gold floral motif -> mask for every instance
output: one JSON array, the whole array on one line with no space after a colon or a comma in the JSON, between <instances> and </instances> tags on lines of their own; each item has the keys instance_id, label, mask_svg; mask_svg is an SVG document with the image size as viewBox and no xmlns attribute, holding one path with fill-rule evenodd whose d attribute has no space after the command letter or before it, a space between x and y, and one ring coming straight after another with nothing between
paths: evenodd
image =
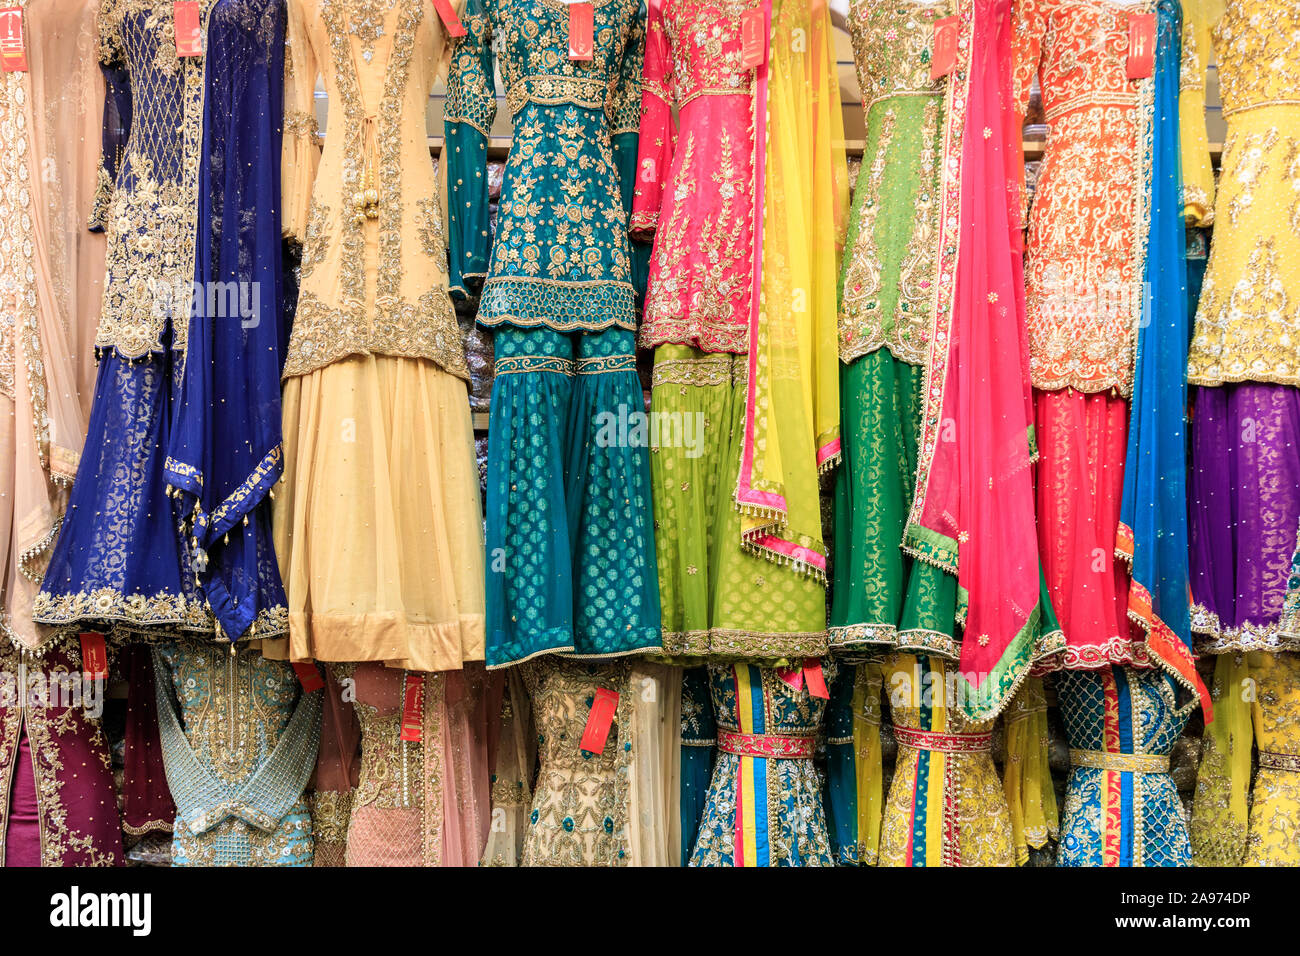
<instances>
[{"instance_id":1,"label":"gold floral motif","mask_svg":"<svg viewBox=\"0 0 1300 956\"><path fill-rule=\"evenodd\" d=\"M333 84L337 91L338 125L344 130L335 147L343 150L340 196L326 195L323 179L315 184L304 251L303 279L283 377L301 376L352 354L379 354L428 359L459 378L469 379L461 335L443 278L441 242L431 241L441 224L434 197L410 195L403 185L403 117L418 29L426 16L420 0L395 0L384 16L391 19L392 47L383 73L383 95L374 119L380 215L378 221L378 262L367 256L365 231L372 220L357 221L343 214L347 198L359 186L365 164L367 112L345 12L334 4L322 4L317 11L329 41ZM402 248L402 228L411 204L416 206L420 257ZM433 276L436 283L413 300L402 289L404 277ZM339 275L323 278L318 266L325 262L339 262ZM311 96L307 90L307 100L295 107L303 114Z\"/></svg>"},{"instance_id":2,"label":"gold floral motif","mask_svg":"<svg viewBox=\"0 0 1300 956\"><path fill-rule=\"evenodd\" d=\"M1224 5L1224 14L1211 31L1217 60L1224 116L1229 119L1244 111L1282 105L1300 105L1300 8L1293 2L1272 3L1267 0L1232 0Z\"/></svg>"},{"instance_id":3,"label":"gold floral motif","mask_svg":"<svg viewBox=\"0 0 1300 956\"><path fill-rule=\"evenodd\" d=\"M111 763L107 742L100 723L78 707L25 707L22 703L37 686L49 687L62 680L80 678L81 658L75 641L46 646L38 657L6 642L0 642L0 672L16 676L20 703L0 706L0 767L0 798L5 808L11 807L12 767L17 758L20 732L27 734L35 783L42 866L82 865L99 867L121 865L121 859L110 849L96 845L91 835L78 830L79 815L63 802L64 775L71 773L60 741L69 737L81 737L97 767L91 768L107 776ZM0 866L4 863L6 827L0 827Z\"/></svg>"},{"instance_id":4,"label":"gold floral motif","mask_svg":"<svg viewBox=\"0 0 1300 956\"><path fill-rule=\"evenodd\" d=\"M1256 234L1253 247L1233 286L1225 289L1223 283L1229 266L1224 262L1227 250L1212 243L1210 261L1199 305L1188 365L1188 381L1194 385L1218 385L1228 382L1263 381L1300 386L1300 311L1294 261L1283 266L1279 256L1277 237ZM1220 205L1231 195L1225 188L1220 194Z\"/></svg>"},{"instance_id":5,"label":"gold floral motif","mask_svg":"<svg viewBox=\"0 0 1300 956\"><path fill-rule=\"evenodd\" d=\"M752 230L752 170L750 166L751 143L736 143L725 128L718 136L716 156L696 158L696 133L687 133L679 173L672 182L673 197L656 239L651 281L647 292L641 346L653 347L666 342L687 343L704 340L709 348L738 353L748 351L748 319L746 307L752 284L748 238ZM704 195L718 198L717 203L704 206L696 174L702 164L712 169Z\"/></svg>"},{"instance_id":6,"label":"gold floral motif","mask_svg":"<svg viewBox=\"0 0 1300 956\"><path fill-rule=\"evenodd\" d=\"M894 109L886 109L880 119L880 130L873 160L860 179L857 188L864 195L857 207L858 217L855 241L843 274L839 326L841 361L847 361L875 350L884 344L884 322L879 313L879 296L882 286L879 249L875 233L880 207L881 188L897 123Z\"/></svg>"},{"instance_id":7,"label":"gold floral motif","mask_svg":"<svg viewBox=\"0 0 1300 956\"><path fill-rule=\"evenodd\" d=\"M417 201L416 226L422 249L426 256L435 257L444 254L446 249L445 232L442 216L441 206L435 198L422 198Z\"/></svg>"},{"instance_id":8,"label":"gold floral motif","mask_svg":"<svg viewBox=\"0 0 1300 956\"><path fill-rule=\"evenodd\" d=\"M1074 388L1087 394L1114 389L1123 396L1131 392L1136 334L1141 314L1146 221L1143 165L1150 154L1150 123L1144 123L1155 87L1151 79L1129 80L1126 70L1130 14L1151 10L1150 0L1127 6L1071 0L1029 0L1017 6L1016 86L1020 111L1026 110L1033 77L1040 77L1050 131L1029 223L1026 301L1032 385L1042 389Z\"/></svg>"},{"instance_id":9,"label":"gold floral motif","mask_svg":"<svg viewBox=\"0 0 1300 956\"><path fill-rule=\"evenodd\" d=\"M522 664L523 674L532 701L540 767L523 848L523 865L593 865L620 866L629 864L628 776L632 757L631 723L632 697L628 687L631 664L626 661L593 665L553 658ZM579 748L593 696L602 687L619 693L619 701L604 751L586 756Z\"/></svg>"},{"instance_id":10,"label":"gold floral motif","mask_svg":"<svg viewBox=\"0 0 1300 956\"><path fill-rule=\"evenodd\" d=\"M154 69L133 71L135 98L179 103L174 109L141 110L133 117L134 125L121 166L106 223L108 237L103 309L95 341L96 348L112 348L128 359L162 349L165 332L170 328L172 350L183 351L187 340L194 264L203 95L203 57L177 58L171 6L148 0L116 0L101 13L101 50L128 64L152 58ZM214 0L200 0L200 26L205 30ZM144 14L138 29L123 31L126 14Z\"/></svg>"},{"instance_id":11,"label":"gold floral motif","mask_svg":"<svg viewBox=\"0 0 1300 956\"><path fill-rule=\"evenodd\" d=\"M319 133L318 123L315 115L304 110L286 108L283 123L283 131L286 135L295 136L306 136L314 139Z\"/></svg>"},{"instance_id":12,"label":"gold floral motif","mask_svg":"<svg viewBox=\"0 0 1300 956\"><path fill-rule=\"evenodd\" d=\"M1237 187L1235 193L1228 202L1229 220L1233 226L1238 226L1244 213L1254 207L1255 193L1269 169L1268 157L1278 145L1280 138L1279 132L1275 127L1255 133L1246 133L1230 139L1224 151L1233 157L1230 174Z\"/></svg>"}]
</instances>

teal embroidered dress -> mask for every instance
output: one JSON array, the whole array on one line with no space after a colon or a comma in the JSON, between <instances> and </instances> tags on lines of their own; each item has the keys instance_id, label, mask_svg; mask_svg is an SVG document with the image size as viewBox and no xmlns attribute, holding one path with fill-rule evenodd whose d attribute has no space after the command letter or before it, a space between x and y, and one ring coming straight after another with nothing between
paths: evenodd
<instances>
[{"instance_id":1,"label":"teal embroidered dress","mask_svg":"<svg viewBox=\"0 0 1300 956\"><path fill-rule=\"evenodd\" d=\"M637 152L645 15L643 0L595 0L592 59L569 59L569 6L559 0L470 0L463 13L466 32L453 53L446 110L446 156L449 190L450 283L454 294L480 293L478 323L495 331L496 366L490 416L487 499L487 666L501 667L551 652L598 659L659 648L661 641L647 443L633 416L645 413L634 357L636 287L627 230ZM494 78L498 58L514 127L493 242L489 242L486 163L489 132L496 113Z\"/></svg>"}]
</instances>

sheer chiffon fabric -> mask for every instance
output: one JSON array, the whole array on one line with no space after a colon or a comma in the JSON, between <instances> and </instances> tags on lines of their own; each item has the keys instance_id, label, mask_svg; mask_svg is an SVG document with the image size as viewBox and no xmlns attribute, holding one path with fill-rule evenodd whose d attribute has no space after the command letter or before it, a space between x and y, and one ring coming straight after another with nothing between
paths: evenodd
<instances>
[{"instance_id":1,"label":"sheer chiffon fabric","mask_svg":"<svg viewBox=\"0 0 1300 956\"><path fill-rule=\"evenodd\" d=\"M1279 628L1300 522L1300 389L1284 385L1250 382L1193 389L1193 420L1191 428L1190 533L1192 584L1192 626L1199 650L1209 653L1255 651L1300 650L1300 635L1286 633Z\"/></svg>"}]
</instances>

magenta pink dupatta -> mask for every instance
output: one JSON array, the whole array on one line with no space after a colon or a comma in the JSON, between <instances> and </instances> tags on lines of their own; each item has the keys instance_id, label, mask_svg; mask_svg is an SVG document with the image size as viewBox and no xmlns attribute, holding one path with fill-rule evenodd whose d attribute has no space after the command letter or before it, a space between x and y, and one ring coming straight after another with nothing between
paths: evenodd
<instances>
[{"instance_id":1,"label":"magenta pink dupatta","mask_svg":"<svg viewBox=\"0 0 1300 956\"><path fill-rule=\"evenodd\" d=\"M1004 708L1036 659L1053 651L1060 638L1041 587L1034 509L1032 414L1018 218L1020 146L1011 93L1010 0L976 0L963 6L957 70L947 98L936 324L928 366L917 487L903 546L914 556L957 575L964 628L960 666L963 710L973 719L988 720Z\"/></svg>"}]
</instances>

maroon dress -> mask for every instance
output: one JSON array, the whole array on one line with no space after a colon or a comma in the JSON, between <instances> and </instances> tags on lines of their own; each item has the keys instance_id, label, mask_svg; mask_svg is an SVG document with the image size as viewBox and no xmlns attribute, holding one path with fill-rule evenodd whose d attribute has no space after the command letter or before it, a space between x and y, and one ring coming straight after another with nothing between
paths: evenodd
<instances>
[{"instance_id":1,"label":"maroon dress","mask_svg":"<svg viewBox=\"0 0 1300 956\"><path fill-rule=\"evenodd\" d=\"M79 643L75 639L48 644L40 655L22 652L7 642L0 645L0 863L6 866L114 866L123 864L120 818L115 796L108 745L99 720L104 693L86 694Z\"/></svg>"}]
</instances>

